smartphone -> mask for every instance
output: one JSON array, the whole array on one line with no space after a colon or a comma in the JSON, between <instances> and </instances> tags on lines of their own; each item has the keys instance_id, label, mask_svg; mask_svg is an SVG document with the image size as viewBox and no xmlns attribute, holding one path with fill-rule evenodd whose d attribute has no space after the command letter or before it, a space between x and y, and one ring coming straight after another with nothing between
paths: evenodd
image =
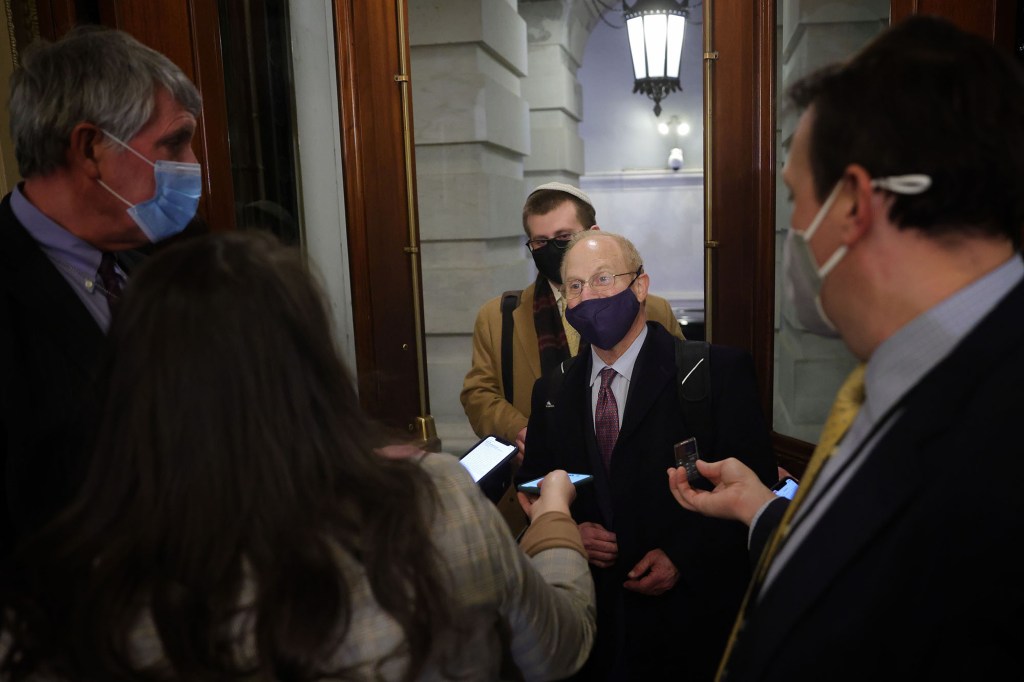
<instances>
[{"instance_id":1,"label":"smartphone","mask_svg":"<svg viewBox=\"0 0 1024 682\"><path fill-rule=\"evenodd\" d=\"M540 495L540 490L539 485L544 477L540 477L521 484L517 486L517 490L530 494ZM589 474L573 473L569 473L568 476L570 481L577 487L592 481L593 476Z\"/></svg>"},{"instance_id":2,"label":"smartphone","mask_svg":"<svg viewBox=\"0 0 1024 682\"><path fill-rule=\"evenodd\" d=\"M480 440L460 459L460 463L467 469L474 481L476 481L488 498L495 502L499 501L510 482L512 472L510 462L518 450L517 446L492 434Z\"/></svg>"},{"instance_id":3,"label":"smartphone","mask_svg":"<svg viewBox=\"0 0 1024 682\"><path fill-rule=\"evenodd\" d=\"M771 488L775 495L792 500L799 486L798 481L791 477L787 476L780 480Z\"/></svg>"},{"instance_id":4,"label":"smartphone","mask_svg":"<svg viewBox=\"0 0 1024 682\"><path fill-rule=\"evenodd\" d=\"M699 450L696 438L691 437L674 445L674 453L676 466L685 468L688 481L691 487L709 490L713 488L712 484L703 476L699 472L697 468L696 463L699 458Z\"/></svg>"},{"instance_id":5,"label":"smartphone","mask_svg":"<svg viewBox=\"0 0 1024 682\"><path fill-rule=\"evenodd\" d=\"M696 439L697 438L691 437L674 445L674 454L676 466L685 468L688 482L692 485L700 481L706 480L701 475L697 469L696 462L699 458L699 450Z\"/></svg>"}]
</instances>

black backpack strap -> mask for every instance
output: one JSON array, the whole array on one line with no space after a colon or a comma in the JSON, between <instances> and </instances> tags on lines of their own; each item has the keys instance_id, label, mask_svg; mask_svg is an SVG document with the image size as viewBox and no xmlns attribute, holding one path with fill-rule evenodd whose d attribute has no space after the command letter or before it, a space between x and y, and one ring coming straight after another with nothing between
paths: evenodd
<instances>
[{"instance_id":1,"label":"black backpack strap","mask_svg":"<svg viewBox=\"0 0 1024 682\"><path fill-rule=\"evenodd\" d=\"M522 290L511 290L503 293L500 302L500 307L502 315L501 348L502 381L505 400L511 404L513 400L513 377L512 354L512 344L514 329L513 311L519 306Z\"/></svg>"},{"instance_id":2,"label":"black backpack strap","mask_svg":"<svg viewBox=\"0 0 1024 682\"><path fill-rule=\"evenodd\" d=\"M709 346L708 342L675 339L675 357L677 373L677 385L680 407L686 424L691 428L700 448L704 451L709 451L714 441L714 433L710 402L710 373Z\"/></svg>"},{"instance_id":3,"label":"black backpack strap","mask_svg":"<svg viewBox=\"0 0 1024 682\"><path fill-rule=\"evenodd\" d=\"M578 356L572 356L563 361L556 367L549 371L545 377L547 385L547 401L550 405L557 396L557 395L565 374L572 365Z\"/></svg>"}]
</instances>

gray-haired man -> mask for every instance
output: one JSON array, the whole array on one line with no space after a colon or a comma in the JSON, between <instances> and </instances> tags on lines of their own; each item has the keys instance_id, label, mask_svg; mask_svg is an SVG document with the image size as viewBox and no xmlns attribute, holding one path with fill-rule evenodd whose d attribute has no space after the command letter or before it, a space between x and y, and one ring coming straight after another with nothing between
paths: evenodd
<instances>
[{"instance_id":1,"label":"gray-haired man","mask_svg":"<svg viewBox=\"0 0 1024 682\"><path fill-rule=\"evenodd\" d=\"M9 552L16 538L44 522L66 503L76 486L99 350L127 273L116 255L179 233L194 216L201 192L201 173L191 146L202 101L194 85L170 60L119 31L84 26L59 41L31 47L12 78L9 104L12 136L22 182L0 202L0 269L6 274L0 285L0 508L0 556Z\"/></svg>"}]
</instances>

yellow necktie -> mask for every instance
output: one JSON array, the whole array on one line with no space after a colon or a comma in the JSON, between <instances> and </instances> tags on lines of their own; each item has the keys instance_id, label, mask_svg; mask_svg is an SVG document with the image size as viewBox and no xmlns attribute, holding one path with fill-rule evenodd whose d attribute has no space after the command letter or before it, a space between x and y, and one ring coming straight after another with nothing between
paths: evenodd
<instances>
[{"instance_id":1,"label":"yellow necktie","mask_svg":"<svg viewBox=\"0 0 1024 682\"><path fill-rule=\"evenodd\" d=\"M565 334L569 347L571 356L577 356L580 338L579 334L568 322L565 314L567 303L564 296L558 300L558 305L560 312L561 319Z\"/></svg>"},{"instance_id":2,"label":"yellow necktie","mask_svg":"<svg viewBox=\"0 0 1024 682\"><path fill-rule=\"evenodd\" d=\"M796 494L786 510L777 528L760 558L738 614L715 680L722 679L739 632L742 626L750 600L762 585L772 560L791 530L792 520L825 462L835 451L837 445L852 424L865 398L864 376L865 365L861 362L848 376L839 390L822 431L821 436L803 475Z\"/></svg>"}]
</instances>

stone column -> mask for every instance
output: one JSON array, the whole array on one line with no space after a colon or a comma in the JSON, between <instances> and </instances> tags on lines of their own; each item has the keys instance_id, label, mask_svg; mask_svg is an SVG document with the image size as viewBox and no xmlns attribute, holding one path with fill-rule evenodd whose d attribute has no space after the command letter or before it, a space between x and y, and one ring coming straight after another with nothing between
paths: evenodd
<instances>
[{"instance_id":1,"label":"stone column","mask_svg":"<svg viewBox=\"0 0 1024 682\"><path fill-rule=\"evenodd\" d=\"M525 19L528 30L528 75L523 82L523 91L530 108L529 116L532 150L523 167L528 190L547 181L563 181L578 186L580 177L584 172L583 142L578 133L578 125L582 117L582 91L576 75L582 60L584 48L595 18L580 3L569 0L521 0L518 13Z\"/></svg>"},{"instance_id":2,"label":"stone column","mask_svg":"<svg viewBox=\"0 0 1024 682\"><path fill-rule=\"evenodd\" d=\"M445 451L460 454L476 441L458 398L464 377L470 366L473 323L480 305L504 291L525 287L533 275L525 248L520 216L524 194L523 161L529 153L529 114L520 83L527 70L526 25L517 12L516 0L409 0L409 13L416 164L422 255L426 341L431 410Z\"/></svg>"}]
</instances>

